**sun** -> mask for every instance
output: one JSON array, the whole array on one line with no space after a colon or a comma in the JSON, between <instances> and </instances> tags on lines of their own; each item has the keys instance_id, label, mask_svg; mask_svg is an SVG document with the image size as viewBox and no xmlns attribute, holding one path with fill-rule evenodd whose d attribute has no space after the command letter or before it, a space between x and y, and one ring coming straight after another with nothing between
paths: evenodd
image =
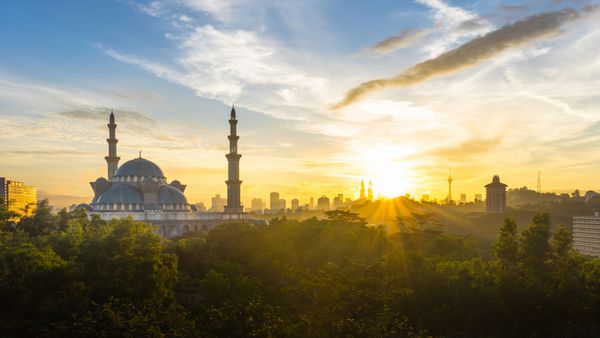
<instances>
[{"instance_id":1,"label":"sun","mask_svg":"<svg viewBox=\"0 0 600 338\"><path fill-rule=\"evenodd\" d=\"M358 156L360 163L363 168L364 177L365 181L372 180L374 195L382 195L380 196L391 198L407 194L414 188L414 172L409 163L401 159L410 151L399 147L381 146L367 150Z\"/></svg>"}]
</instances>

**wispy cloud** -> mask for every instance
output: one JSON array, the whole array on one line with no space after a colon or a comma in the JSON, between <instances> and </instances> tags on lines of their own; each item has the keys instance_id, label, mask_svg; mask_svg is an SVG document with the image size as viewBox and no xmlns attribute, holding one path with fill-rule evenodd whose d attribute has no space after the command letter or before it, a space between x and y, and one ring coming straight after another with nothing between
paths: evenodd
<instances>
[{"instance_id":1,"label":"wispy cloud","mask_svg":"<svg viewBox=\"0 0 600 338\"><path fill-rule=\"evenodd\" d=\"M118 116L119 120L124 120L141 122L146 123L153 123L157 122L146 114L138 112L119 109L115 109L106 107L90 107L88 108L77 109L59 112L58 114L65 117L83 120L107 120L110 113L113 112Z\"/></svg>"},{"instance_id":2,"label":"wispy cloud","mask_svg":"<svg viewBox=\"0 0 600 338\"><path fill-rule=\"evenodd\" d=\"M406 48L412 45L416 41L421 38L434 31L434 28L407 28L402 30L396 35L387 38L377 43L367 50L372 54L387 54L399 49Z\"/></svg>"},{"instance_id":3,"label":"wispy cloud","mask_svg":"<svg viewBox=\"0 0 600 338\"><path fill-rule=\"evenodd\" d=\"M453 73L465 68L474 66L483 61L491 58L506 50L518 47L533 41L557 35L564 24L579 17L578 12L571 9L565 9L560 11L545 13L532 16L489 33L483 36L472 40L456 48L437 57L418 64L410 68L393 78L372 80L364 83L348 91L343 100L332 106L336 109L349 105L369 93L386 88L410 86L438 76Z\"/></svg>"},{"instance_id":4,"label":"wispy cloud","mask_svg":"<svg viewBox=\"0 0 600 338\"><path fill-rule=\"evenodd\" d=\"M97 47L109 56L119 61L137 66L163 79L192 89L200 96L218 99L227 104L235 102L239 105L275 116L300 121L305 116L294 113L293 108L305 106L307 102L324 102L324 88L326 81L322 78L309 75L293 66L283 57L284 53L281 48L261 38L257 32L239 29L218 29L211 25L202 25L181 32L177 39L182 54L175 60L177 71L174 66L167 66L122 53L98 44Z\"/></svg>"}]
</instances>

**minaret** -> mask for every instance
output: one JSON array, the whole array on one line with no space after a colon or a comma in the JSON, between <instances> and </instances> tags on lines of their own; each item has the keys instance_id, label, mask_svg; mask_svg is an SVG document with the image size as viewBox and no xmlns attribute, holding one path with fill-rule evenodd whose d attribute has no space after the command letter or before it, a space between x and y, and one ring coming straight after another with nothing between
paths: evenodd
<instances>
[{"instance_id":1,"label":"minaret","mask_svg":"<svg viewBox=\"0 0 600 338\"><path fill-rule=\"evenodd\" d=\"M369 201L373 201L373 195L372 182L373 181L369 180L368 191L368 199Z\"/></svg>"},{"instance_id":2,"label":"minaret","mask_svg":"<svg viewBox=\"0 0 600 338\"><path fill-rule=\"evenodd\" d=\"M364 180L361 180L360 191L360 195L359 199L362 200L364 200L366 198L365 195L365 191Z\"/></svg>"},{"instance_id":3,"label":"minaret","mask_svg":"<svg viewBox=\"0 0 600 338\"><path fill-rule=\"evenodd\" d=\"M229 122L230 126L230 135L228 136L230 148L230 152L226 156L228 163L228 180L226 181L227 187L227 204L224 209L224 212L228 214L238 214L243 212L243 206L241 205L240 186L242 182L239 179L239 161L242 155L237 153L237 143L239 139L236 130L237 122L235 108L232 106Z\"/></svg>"},{"instance_id":4,"label":"minaret","mask_svg":"<svg viewBox=\"0 0 600 338\"><path fill-rule=\"evenodd\" d=\"M118 140L116 138L116 127L114 114L111 109L111 112L108 126L109 130L109 137L107 140L109 153L105 158L107 162L107 167L108 171L107 176L109 181L113 180L114 173L115 173L118 167L118 163L120 159L117 155L117 144Z\"/></svg>"},{"instance_id":5,"label":"minaret","mask_svg":"<svg viewBox=\"0 0 600 338\"><path fill-rule=\"evenodd\" d=\"M453 178L451 176L451 172L449 168L449 176L447 180L448 180L449 187L449 191L447 199L447 202L450 203L453 201L452 196L452 186Z\"/></svg>"}]
</instances>

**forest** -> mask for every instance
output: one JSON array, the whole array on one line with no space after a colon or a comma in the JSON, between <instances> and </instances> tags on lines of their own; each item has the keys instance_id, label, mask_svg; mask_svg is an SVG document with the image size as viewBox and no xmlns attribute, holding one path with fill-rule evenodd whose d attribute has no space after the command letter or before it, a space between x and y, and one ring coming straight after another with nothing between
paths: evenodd
<instances>
[{"instance_id":1,"label":"forest","mask_svg":"<svg viewBox=\"0 0 600 338\"><path fill-rule=\"evenodd\" d=\"M224 224L208 232L192 233L168 240L156 235L154 226L126 219L107 222L87 215L82 211L51 213L46 201L40 201L33 216L18 221L5 209L0 209L0 335L8 337L422 337L591 337L600 335L600 260L581 256L572 250L570 232L566 227L553 223L548 213L539 213L525 226L506 218L494 243L483 245L474 237L448 234L434 216L426 214L412 215L415 222L400 225L400 231L388 233L383 226L368 226L364 219L349 211L330 211L321 219L292 220L284 218L272 219L269 225Z\"/></svg>"}]
</instances>

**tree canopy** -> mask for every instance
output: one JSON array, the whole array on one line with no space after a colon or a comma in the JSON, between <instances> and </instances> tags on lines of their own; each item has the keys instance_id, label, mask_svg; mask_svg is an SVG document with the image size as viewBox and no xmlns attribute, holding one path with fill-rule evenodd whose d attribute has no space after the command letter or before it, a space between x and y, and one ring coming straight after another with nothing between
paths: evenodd
<instances>
[{"instance_id":1,"label":"tree canopy","mask_svg":"<svg viewBox=\"0 0 600 338\"><path fill-rule=\"evenodd\" d=\"M33 215L13 225L0 209L0 296L4 305L0 310L0 331L4 336L19 337L108 336L149 337L382 337L597 336L600 332L600 260L581 256L572 250L570 232L562 226L552 228L548 214L536 214L529 227L519 232L515 222L507 218L495 245L485 248L470 237L445 234L439 224L428 215L417 215L418 224L389 235L382 227L368 226L358 215L345 211L327 213L327 218L303 220L274 219L269 225L223 224L209 232L191 233L169 241L157 236L153 226L126 219L106 222L80 211L51 214L43 201Z\"/></svg>"}]
</instances>

